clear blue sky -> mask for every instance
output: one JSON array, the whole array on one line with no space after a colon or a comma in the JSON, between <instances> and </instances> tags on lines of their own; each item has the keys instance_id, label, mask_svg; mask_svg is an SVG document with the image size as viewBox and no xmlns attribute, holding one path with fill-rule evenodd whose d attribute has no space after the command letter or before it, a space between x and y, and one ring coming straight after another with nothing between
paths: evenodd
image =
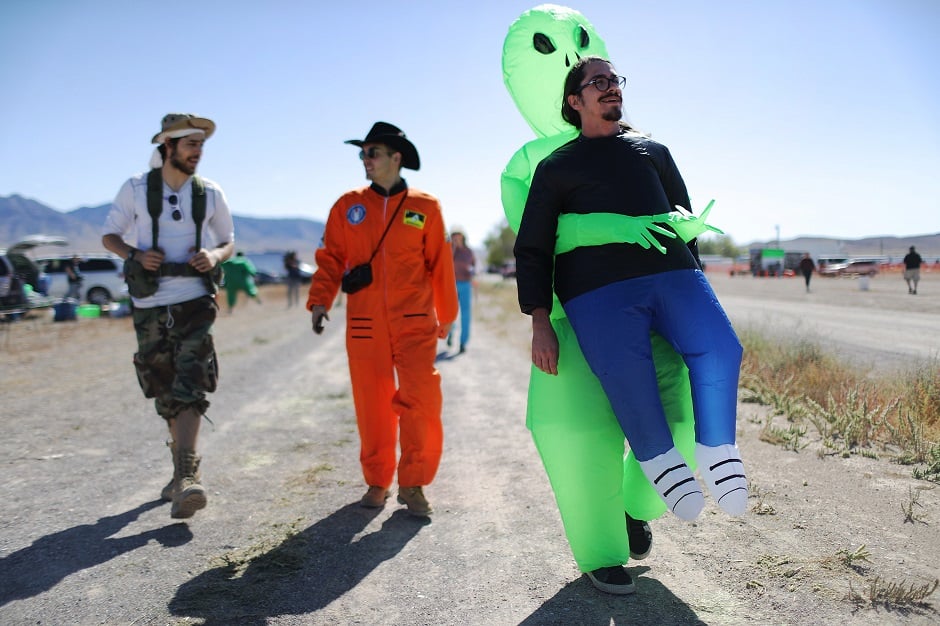
<instances>
[{"instance_id":1,"label":"clear blue sky","mask_svg":"<svg viewBox=\"0 0 940 626\"><path fill-rule=\"evenodd\" d=\"M375 120L400 125L421 151L422 170L404 173L410 184L440 197L449 227L462 227L475 247L502 221L498 177L512 153L534 136L505 90L501 74L502 43L510 25L522 12L540 3L510 0L309 2L291 1L4 0L0 12L0 195L20 194L62 210L109 202L128 175L145 170L160 118L167 112L191 112L215 119L219 129L208 145L199 172L221 184L238 216L326 218L333 201L346 189L366 184L356 150L342 141L363 137ZM580 10L602 35L618 71L628 77L624 108L630 122L669 146L685 178L696 210L715 197L711 221L740 243L800 235L851 237L940 233L940 3L936 0L584 0L560 4Z\"/></svg>"}]
</instances>

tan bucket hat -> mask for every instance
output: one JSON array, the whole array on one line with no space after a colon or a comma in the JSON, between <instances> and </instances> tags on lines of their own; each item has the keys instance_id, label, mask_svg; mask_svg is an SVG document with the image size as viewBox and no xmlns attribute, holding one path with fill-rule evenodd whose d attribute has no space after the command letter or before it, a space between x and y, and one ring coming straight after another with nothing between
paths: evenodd
<instances>
[{"instance_id":1,"label":"tan bucket hat","mask_svg":"<svg viewBox=\"0 0 940 626\"><path fill-rule=\"evenodd\" d=\"M191 114L171 113L164 116L161 123L161 132L157 133L152 139L152 144L162 144L168 139L184 136L196 131L204 132L206 140L214 133L216 126L214 122L206 118L197 117ZM180 132L189 130L191 132Z\"/></svg>"}]
</instances>

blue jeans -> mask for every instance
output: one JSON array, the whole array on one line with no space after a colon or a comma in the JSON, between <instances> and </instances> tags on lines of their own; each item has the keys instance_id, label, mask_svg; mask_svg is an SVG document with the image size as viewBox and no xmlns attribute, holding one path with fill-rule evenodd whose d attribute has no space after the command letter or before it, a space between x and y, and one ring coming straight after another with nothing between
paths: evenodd
<instances>
[{"instance_id":1,"label":"blue jeans","mask_svg":"<svg viewBox=\"0 0 940 626\"><path fill-rule=\"evenodd\" d=\"M471 317L472 311L472 281L457 281L456 283L460 314L460 345L463 346L467 345L470 337Z\"/></svg>"}]
</instances>

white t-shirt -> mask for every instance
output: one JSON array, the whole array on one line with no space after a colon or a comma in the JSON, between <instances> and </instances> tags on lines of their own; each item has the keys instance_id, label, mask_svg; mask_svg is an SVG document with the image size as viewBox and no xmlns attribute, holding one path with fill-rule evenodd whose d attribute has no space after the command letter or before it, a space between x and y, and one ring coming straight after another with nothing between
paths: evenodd
<instances>
[{"instance_id":1,"label":"white t-shirt","mask_svg":"<svg viewBox=\"0 0 940 626\"><path fill-rule=\"evenodd\" d=\"M105 221L102 234L117 234L133 247L143 250L152 248L151 220L147 206L147 173L141 173L127 180L119 191ZM159 220L158 244L165 254L165 262L186 263L194 255L195 237L195 224L192 217L192 177L177 192L163 183L163 207ZM202 247L210 249L223 243L234 242L234 225L224 194L219 186L211 180L202 178L206 188L206 215L203 223ZM195 299L208 293L201 277L165 276L159 279L159 288L154 295L144 298L133 298L134 306L141 308L150 308L175 304ZM173 220L174 207L180 211L182 219ZM176 196L177 204L172 207L169 201L171 194Z\"/></svg>"}]
</instances>

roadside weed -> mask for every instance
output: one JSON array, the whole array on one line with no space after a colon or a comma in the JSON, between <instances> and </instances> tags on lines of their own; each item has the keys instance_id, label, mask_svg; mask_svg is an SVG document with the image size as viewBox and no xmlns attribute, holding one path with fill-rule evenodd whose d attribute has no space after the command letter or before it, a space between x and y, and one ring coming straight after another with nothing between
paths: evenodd
<instances>
[{"instance_id":1,"label":"roadside weed","mask_svg":"<svg viewBox=\"0 0 940 626\"><path fill-rule=\"evenodd\" d=\"M858 593L850 583L850 592L848 599L858 604L881 605L892 607L922 606L924 602L940 585L940 578L929 582L921 583L913 583L903 580L898 582L886 581L879 577L875 577L869 584L867 591Z\"/></svg>"},{"instance_id":2,"label":"roadside weed","mask_svg":"<svg viewBox=\"0 0 940 626\"><path fill-rule=\"evenodd\" d=\"M940 482L940 361L934 359L899 373L874 375L870 370L855 367L824 352L820 346L804 338L779 338L751 329L746 329L738 334L744 348L740 384L743 390L742 401L757 403L770 408L772 413L763 422L760 439L797 452L807 447L807 423L818 433L823 448L845 457L854 454L877 458L876 450L889 451L900 464L919 465L911 471L915 478ZM786 429L774 425L774 416L783 416L791 423Z\"/></svg>"},{"instance_id":3,"label":"roadside weed","mask_svg":"<svg viewBox=\"0 0 940 626\"><path fill-rule=\"evenodd\" d=\"M923 508L923 506L919 501L921 490L915 490L912 486L909 489L909 497L906 503L901 504L901 509L904 514L904 523L914 523L919 522L926 525L926 514L916 511L915 507Z\"/></svg>"}]
</instances>

